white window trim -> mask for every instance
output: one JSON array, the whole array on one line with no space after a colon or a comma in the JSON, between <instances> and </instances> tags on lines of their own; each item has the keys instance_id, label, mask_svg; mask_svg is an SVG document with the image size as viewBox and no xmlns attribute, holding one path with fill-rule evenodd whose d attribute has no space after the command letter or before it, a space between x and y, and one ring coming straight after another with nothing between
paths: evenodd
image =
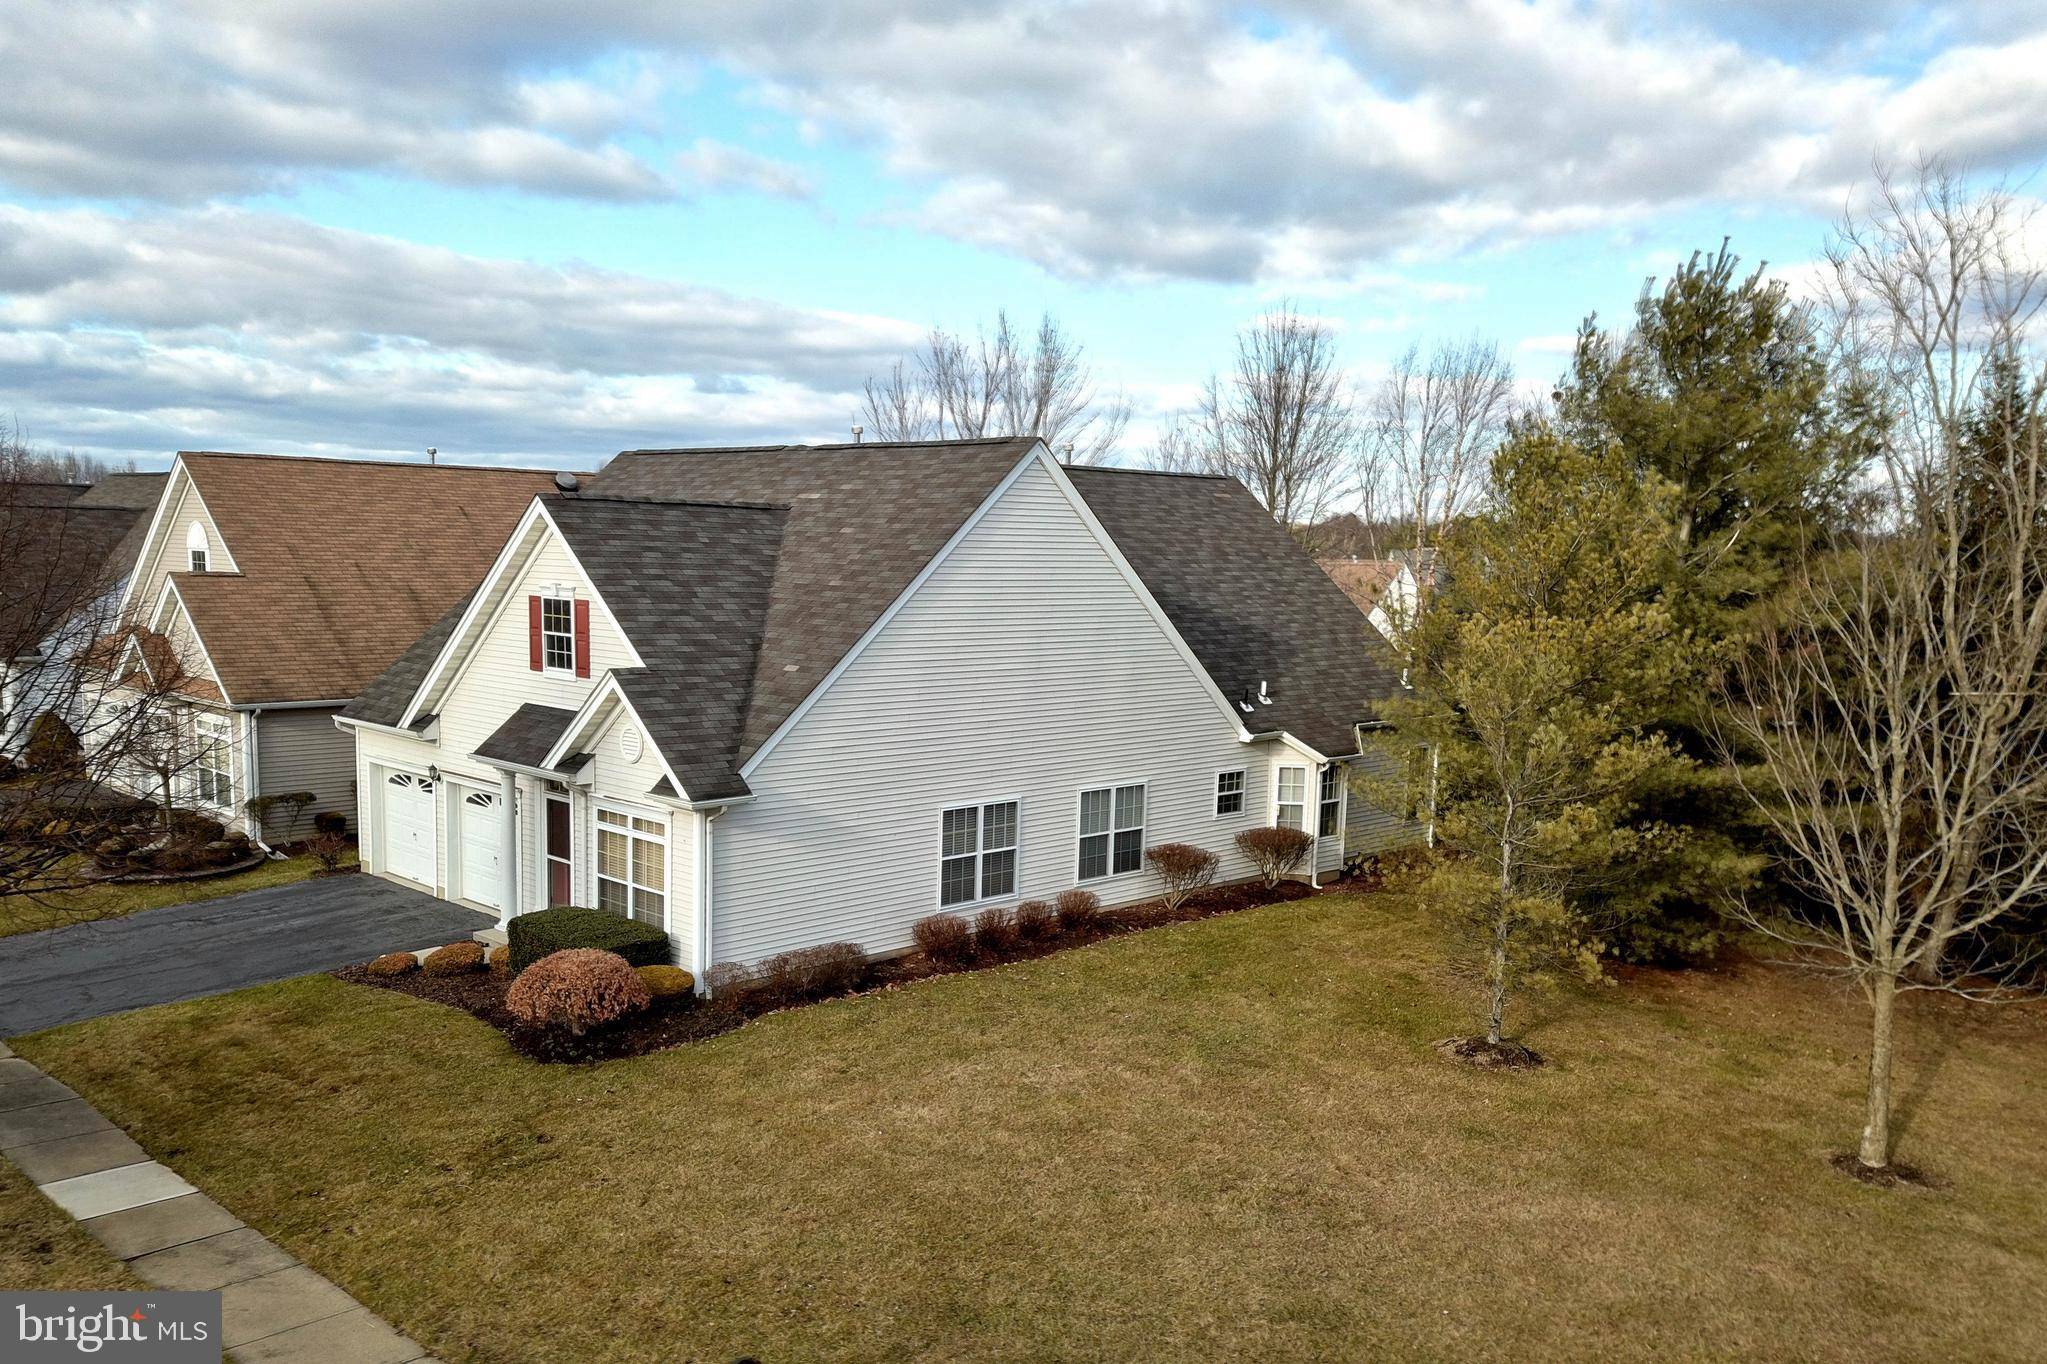
<instances>
[{"instance_id":1,"label":"white window trim","mask_svg":"<svg viewBox=\"0 0 2047 1364\"><path fill-rule=\"evenodd\" d=\"M955 913L994 903L1018 899L1022 883L1022 863L1021 859L1023 802L1020 795L1004 795L979 799L971 798L945 802L937 808L935 845L936 855L936 875L933 892L934 902L942 913ZM974 898L948 903L944 901L944 867L946 862L969 854L946 855L944 840L944 815L950 811L968 809L976 809L976 847L974 852L975 894ZM991 851L1012 851L1015 855L1014 887L1008 892L991 896L980 894L984 879L983 859L990 850L982 845L982 832L985 827L985 812L988 807L1013 803L1017 809L1015 842L1008 848Z\"/></svg>"},{"instance_id":2,"label":"white window trim","mask_svg":"<svg viewBox=\"0 0 2047 1364\"><path fill-rule=\"evenodd\" d=\"M658 891L663 901L661 927L664 933L671 931L674 894L674 878L671 848L672 823L665 813L651 808L615 802L600 797L593 800L589 821L590 837L589 863L593 906L599 898L599 881L617 879L604 876L597 841L603 828L602 815L608 813L628 819L628 828L611 831L626 834L629 841L635 838L656 842L660 845L663 871L663 887ZM640 923L631 913L632 890L653 890L631 881L632 861L629 845L627 861L628 910L625 918ZM662 833L656 835L630 826L631 819L641 819L661 824Z\"/></svg>"},{"instance_id":3,"label":"white window trim","mask_svg":"<svg viewBox=\"0 0 2047 1364\"><path fill-rule=\"evenodd\" d=\"M541 588L537 594L541 600L541 647L542 669L544 674L569 677L577 676L577 646L575 626L575 603L577 599L573 588L555 585ZM547 607L549 602L561 602L567 605L568 617L566 631L550 631L547 626ZM548 643L550 633L559 638L566 634L569 663L565 666L550 662Z\"/></svg>"},{"instance_id":4,"label":"white window trim","mask_svg":"<svg viewBox=\"0 0 2047 1364\"><path fill-rule=\"evenodd\" d=\"M206 808L221 811L231 811L236 808L236 781L234 771L234 723L229 717L196 710L193 714L194 762L190 786L194 802ZM218 779L224 776L228 797L225 801L215 799L202 792L201 773L211 773L216 777L215 790L222 784ZM223 746L220 767L209 766L205 761L210 738L217 738ZM210 737L205 732L206 728L218 726L218 732Z\"/></svg>"},{"instance_id":5,"label":"white window trim","mask_svg":"<svg viewBox=\"0 0 2047 1364\"><path fill-rule=\"evenodd\" d=\"M1242 817L1249 810L1248 795L1249 791L1248 767L1216 769L1213 775L1211 786L1213 816L1216 820ZM1232 774L1240 778L1241 785L1237 793L1239 804L1237 811L1226 812L1220 809L1222 795L1221 778Z\"/></svg>"},{"instance_id":6,"label":"white window trim","mask_svg":"<svg viewBox=\"0 0 2047 1364\"><path fill-rule=\"evenodd\" d=\"M1281 827L1281 811L1283 806L1296 806L1301 810L1300 823L1296 826L1302 832L1313 835L1315 830L1307 821L1308 811L1314 802L1309 798L1310 786L1314 779L1312 765L1288 763L1276 765L1274 769L1272 811L1274 827ZM1300 801L1282 801L1281 794L1284 783L1284 774L1289 771L1299 771L1302 775L1301 791L1303 796Z\"/></svg>"},{"instance_id":7,"label":"white window trim","mask_svg":"<svg viewBox=\"0 0 2047 1364\"><path fill-rule=\"evenodd\" d=\"M1076 836L1074 863L1075 884L1094 884L1142 874L1145 870L1143 858L1149 831L1149 818L1152 811L1148 780L1126 779L1106 782L1091 782L1078 789L1075 800ZM1110 813L1108 870L1101 876L1083 877L1080 872L1082 842L1085 838L1103 836L1083 834L1081 823L1085 795L1102 790L1110 791ZM1115 870L1115 833L1129 831L1118 827L1115 821L1115 791L1135 786L1143 791L1144 822L1134 827L1140 832L1138 865L1129 871L1119 872Z\"/></svg>"},{"instance_id":8,"label":"white window trim","mask_svg":"<svg viewBox=\"0 0 2047 1364\"><path fill-rule=\"evenodd\" d=\"M1322 769L1322 773L1317 779L1317 821L1315 833L1318 838L1339 838L1344 834L1348 785L1347 772L1343 764L1331 762ZM1334 827L1326 833L1322 831L1322 814L1330 805L1335 807ZM1333 799L1323 794L1320 783L1334 777L1337 793Z\"/></svg>"}]
</instances>

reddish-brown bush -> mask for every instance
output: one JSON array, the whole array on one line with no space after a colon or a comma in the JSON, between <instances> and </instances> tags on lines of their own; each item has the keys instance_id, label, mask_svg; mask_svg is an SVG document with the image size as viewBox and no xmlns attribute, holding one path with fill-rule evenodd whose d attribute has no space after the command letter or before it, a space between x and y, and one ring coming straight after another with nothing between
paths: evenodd
<instances>
[{"instance_id":1,"label":"reddish-brown bush","mask_svg":"<svg viewBox=\"0 0 2047 1364\"><path fill-rule=\"evenodd\" d=\"M379 956L368 964L366 969L370 975L385 977L407 974L419 967L419 962L412 952L393 952Z\"/></svg>"},{"instance_id":2,"label":"reddish-brown bush","mask_svg":"<svg viewBox=\"0 0 2047 1364\"><path fill-rule=\"evenodd\" d=\"M516 977L504 1000L508 1012L518 1021L529 1026L580 1036L591 1029L614 1023L649 1006L650 992L629 964L617 954L596 949L567 949L549 954Z\"/></svg>"},{"instance_id":3,"label":"reddish-brown bush","mask_svg":"<svg viewBox=\"0 0 2047 1364\"><path fill-rule=\"evenodd\" d=\"M977 913L974 922L974 941L976 949L983 955L998 957L1014 950L1018 940L1013 914L1006 906L991 906Z\"/></svg>"},{"instance_id":4,"label":"reddish-brown bush","mask_svg":"<svg viewBox=\"0 0 2047 1364\"><path fill-rule=\"evenodd\" d=\"M735 962L712 963L704 972L704 983L713 1001L728 1003L749 990L755 982L755 972L750 968Z\"/></svg>"},{"instance_id":5,"label":"reddish-brown bush","mask_svg":"<svg viewBox=\"0 0 2047 1364\"><path fill-rule=\"evenodd\" d=\"M465 974L482 968L485 963L485 949L481 943L469 941L448 944L429 953L421 963L421 969L426 974L435 976Z\"/></svg>"},{"instance_id":6,"label":"reddish-brown bush","mask_svg":"<svg viewBox=\"0 0 2047 1364\"><path fill-rule=\"evenodd\" d=\"M326 872L338 871L341 862L346 856L350 848L349 840L341 833L323 832L307 842L307 848Z\"/></svg>"},{"instance_id":7,"label":"reddish-brown bush","mask_svg":"<svg viewBox=\"0 0 2047 1364\"><path fill-rule=\"evenodd\" d=\"M493 973L511 974L512 960L510 947L507 943L490 948L487 958L488 967Z\"/></svg>"},{"instance_id":8,"label":"reddish-brown bush","mask_svg":"<svg viewBox=\"0 0 2047 1364\"><path fill-rule=\"evenodd\" d=\"M1061 893L1055 900L1055 911L1061 927L1068 932L1082 932L1098 926L1102 921L1103 913L1099 897L1091 891L1075 889Z\"/></svg>"},{"instance_id":9,"label":"reddish-brown bush","mask_svg":"<svg viewBox=\"0 0 2047 1364\"><path fill-rule=\"evenodd\" d=\"M753 987L777 1004L793 1004L847 993L863 984L870 970L865 950L853 943L835 942L779 954L764 960L754 974Z\"/></svg>"},{"instance_id":10,"label":"reddish-brown bush","mask_svg":"<svg viewBox=\"0 0 2047 1364\"><path fill-rule=\"evenodd\" d=\"M1312 837L1302 830L1275 826L1251 829L1238 834L1235 839L1236 847L1252 862L1268 888L1277 886L1288 873L1299 867L1313 843Z\"/></svg>"},{"instance_id":11,"label":"reddish-brown bush","mask_svg":"<svg viewBox=\"0 0 2047 1364\"><path fill-rule=\"evenodd\" d=\"M1054 907L1042 900L1025 900L1017 906L1014 917L1014 926L1017 937L1027 943L1041 942L1053 936L1057 929Z\"/></svg>"},{"instance_id":12,"label":"reddish-brown bush","mask_svg":"<svg viewBox=\"0 0 2047 1364\"><path fill-rule=\"evenodd\" d=\"M972 932L964 921L950 914L937 914L917 921L912 928L913 943L932 961L942 965L961 965L971 961L973 954Z\"/></svg>"},{"instance_id":13,"label":"reddish-brown bush","mask_svg":"<svg viewBox=\"0 0 2047 1364\"><path fill-rule=\"evenodd\" d=\"M1206 888L1214 879L1220 860L1215 853L1187 843L1165 843L1146 849L1145 862L1162 887L1161 897L1168 911L1177 912L1188 897Z\"/></svg>"}]
</instances>

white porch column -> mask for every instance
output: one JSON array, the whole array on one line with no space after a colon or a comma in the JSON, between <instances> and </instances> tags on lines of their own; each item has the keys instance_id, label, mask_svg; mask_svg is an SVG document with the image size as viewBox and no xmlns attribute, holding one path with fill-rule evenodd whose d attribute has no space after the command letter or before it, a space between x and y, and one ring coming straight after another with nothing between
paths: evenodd
<instances>
[{"instance_id":1,"label":"white porch column","mask_svg":"<svg viewBox=\"0 0 2047 1364\"><path fill-rule=\"evenodd\" d=\"M501 843L504 861L501 873L501 915L498 926L503 929L511 918L520 913L523 872L519 833L517 777L511 771L500 769L500 799L502 826Z\"/></svg>"}]
</instances>

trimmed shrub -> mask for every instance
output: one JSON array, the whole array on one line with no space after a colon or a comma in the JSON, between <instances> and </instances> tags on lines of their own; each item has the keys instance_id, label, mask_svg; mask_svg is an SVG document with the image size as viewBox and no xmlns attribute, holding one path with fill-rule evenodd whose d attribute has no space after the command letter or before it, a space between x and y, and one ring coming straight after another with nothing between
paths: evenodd
<instances>
[{"instance_id":1,"label":"trimmed shrub","mask_svg":"<svg viewBox=\"0 0 2047 1364\"><path fill-rule=\"evenodd\" d=\"M753 988L778 1004L793 1004L849 992L865 982L870 969L865 951L856 944L837 942L800 949L765 959L753 974Z\"/></svg>"},{"instance_id":2,"label":"trimmed shrub","mask_svg":"<svg viewBox=\"0 0 2047 1364\"><path fill-rule=\"evenodd\" d=\"M1068 932L1082 932L1097 926L1102 922L1103 914L1099 898L1094 892L1074 888L1062 893L1055 899L1055 911L1061 927Z\"/></svg>"},{"instance_id":3,"label":"trimmed shrub","mask_svg":"<svg viewBox=\"0 0 2047 1364\"><path fill-rule=\"evenodd\" d=\"M932 962L943 965L962 965L972 960L973 952L972 934L967 924L956 916L948 914L937 914L917 921L912 928L913 942Z\"/></svg>"},{"instance_id":4,"label":"trimmed shrub","mask_svg":"<svg viewBox=\"0 0 2047 1364\"><path fill-rule=\"evenodd\" d=\"M552 952L521 972L506 994L505 1007L515 1020L530 1027L580 1036L590 1030L612 1024L650 1006L650 991L634 970L618 953L592 948L573 948Z\"/></svg>"},{"instance_id":5,"label":"trimmed shrub","mask_svg":"<svg viewBox=\"0 0 2047 1364\"><path fill-rule=\"evenodd\" d=\"M392 952L377 957L367 965L366 969L372 976L393 977L410 973L419 968L419 962L412 952Z\"/></svg>"},{"instance_id":6,"label":"trimmed shrub","mask_svg":"<svg viewBox=\"0 0 2047 1364\"><path fill-rule=\"evenodd\" d=\"M329 811L314 815L313 826L316 834L325 835L329 834L341 835L346 833L347 825L346 816L339 812Z\"/></svg>"},{"instance_id":7,"label":"trimmed shrub","mask_svg":"<svg viewBox=\"0 0 2047 1364\"><path fill-rule=\"evenodd\" d=\"M1042 900L1026 900L1017 905L1014 916L1014 928L1018 939L1028 943L1037 943L1051 937L1057 931L1057 922L1053 906Z\"/></svg>"},{"instance_id":8,"label":"trimmed shrub","mask_svg":"<svg viewBox=\"0 0 2047 1364\"><path fill-rule=\"evenodd\" d=\"M1187 843L1164 843L1145 850L1144 857L1149 869L1162 885L1161 897L1168 911L1176 913L1190 896L1206 888L1214 879L1220 860L1215 853Z\"/></svg>"},{"instance_id":9,"label":"trimmed shrub","mask_svg":"<svg viewBox=\"0 0 2047 1364\"><path fill-rule=\"evenodd\" d=\"M483 944L473 941L447 944L429 953L421 963L422 973L436 976L466 974L483 968L485 961L485 950Z\"/></svg>"},{"instance_id":10,"label":"trimmed shrub","mask_svg":"<svg viewBox=\"0 0 2047 1364\"><path fill-rule=\"evenodd\" d=\"M226 833L226 826L220 821L198 812L184 809L173 809L167 822L171 838L178 841L187 841L201 844L222 839Z\"/></svg>"},{"instance_id":11,"label":"trimmed shrub","mask_svg":"<svg viewBox=\"0 0 2047 1364\"><path fill-rule=\"evenodd\" d=\"M487 966L493 973L506 974L511 973L511 952L508 945L500 945L490 948L487 954Z\"/></svg>"},{"instance_id":12,"label":"trimmed shrub","mask_svg":"<svg viewBox=\"0 0 2047 1364\"><path fill-rule=\"evenodd\" d=\"M659 1002L686 998L693 995L696 979L689 971L669 964L633 968L647 990L652 1000Z\"/></svg>"},{"instance_id":13,"label":"trimmed shrub","mask_svg":"<svg viewBox=\"0 0 2047 1364\"><path fill-rule=\"evenodd\" d=\"M1235 836L1235 844L1259 872L1266 888L1276 887L1285 876L1300 866L1313 843L1313 838L1303 830L1275 826L1247 830Z\"/></svg>"},{"instance_id":14,"label":"trimmed shrub","mask_svg":"<svg viewBox=\"0 0 2047 1364\"><path fill-rule=\"evenodd\" d=\"M981 953L992 956L1000 956L1014 950L1018 940L1013 913L1008 908L1000 906L990 906L977 913L974 923L974 944Z\"/></svg>"},{"instance_id":15,"label":"trimmed shrub","mask_svg":"<svg viewBox=\"0 0 2047 1364\"><path fill-rule=\"evenodd\" d=\"M715 963L706 969L704 979L706 988L714 1002L727 1002L746 993L755 984L755 974L750 968L734 962Z\"/></svg>"},{"instance_id":16,"label":"trimmed shrub","mask_svg":"<svg viewBox=\"0 0 2047 1364\"><path fill-rule=\"evenodd\" d=\"M507 925L512 970L519 974L550 953L571 948L595 948L615 953L631 965L670 965L670 946L666 935L658 928L601 910L574 906L559 906L513 917Z\"/></svg>"}]
</instances>

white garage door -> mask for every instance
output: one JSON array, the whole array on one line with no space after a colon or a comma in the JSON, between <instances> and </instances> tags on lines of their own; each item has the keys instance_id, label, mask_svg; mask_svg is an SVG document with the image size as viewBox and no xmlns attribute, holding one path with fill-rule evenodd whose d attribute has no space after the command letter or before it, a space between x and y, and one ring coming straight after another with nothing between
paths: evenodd
<instances>
[{"instance_id":1,"label":"white garage door","mask_svg":"<svg viewBox=\"0 0 2047 1364\"><path fill-rule=\"evenodd\" d=\"M434 795L435 784L429 779L406 773L390 773L383 785L382 826L377 843L383 870L432 888L436 882Z\"/></svg>"},{"instance_id":2,"label":"white garage door","mask_svg":"<svg viewBox=\"0 0 2047 1364\"><path fill-rule=\"evenodd\" d=\"M460 860L459 898L495 908L502 908L501 844L502 840L501 797L495 792L454 788L463 792L456 806L459 830L458 843Z\"/></svg>"}]
</instances>

